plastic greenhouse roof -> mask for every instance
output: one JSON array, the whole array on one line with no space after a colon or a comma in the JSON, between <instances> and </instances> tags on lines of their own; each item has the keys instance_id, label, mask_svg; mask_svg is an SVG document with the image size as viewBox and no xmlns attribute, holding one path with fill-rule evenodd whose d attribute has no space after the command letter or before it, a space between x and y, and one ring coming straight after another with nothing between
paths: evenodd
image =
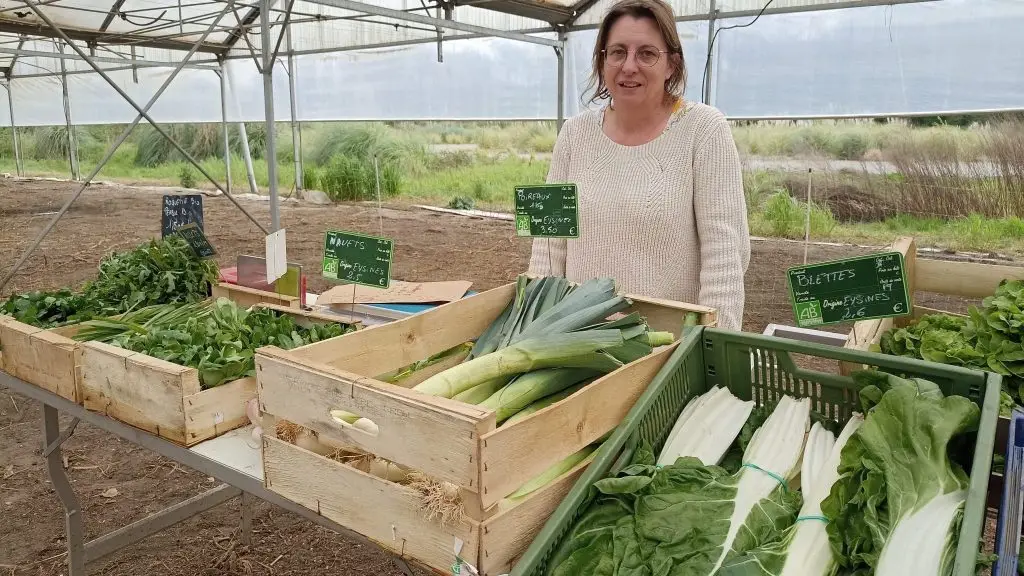
<instances>
[{"instance_id":1,"label":"plastic greenhouse roof","mask_svg":"<svg viewBox=\"0 0 1024 576\"><path fill-rule=\"evenodd\" d=\"M489 30L538 34L553 40L555 27L594 27L613 0L455 0L444 5L434 0L273 0L270 26L279 30L287 18L291 35L291 52L302 53L381 47L436 41L440 31L422 17L443 18ZM213 65L218 57L243 58L260 51L260 1L234 1L226 11L222 0L32 0L45 15L62 27L65 33L108 67L118 64L143 66L178 62L215 20L216 25L192 60L192 64ZM48 55L61 50L59 38L28 6L24 0L0 0L0 72L6 75L59 73L60 60ZM718 16L755 14L768 7L767 13L832 8L845 8L929 0L715 0ZM712 0L669 0L679 21L706 18ZM487 36L487 30L440 30L445 39ZM86 70L87 64L71 56L63 59L66 70ZM403 21L387 10L405 12L421 22ZM64 53L73 54L71 48L63 47ZM281 52L290 51L282 44Z\"/></svg>"}]
</instances>

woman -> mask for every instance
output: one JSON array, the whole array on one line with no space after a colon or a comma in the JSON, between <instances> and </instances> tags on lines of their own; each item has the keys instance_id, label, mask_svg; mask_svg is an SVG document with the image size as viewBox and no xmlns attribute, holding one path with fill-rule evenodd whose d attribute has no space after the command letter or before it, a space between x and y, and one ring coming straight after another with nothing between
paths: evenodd
<instances>
[{"instance_id":1,"label":"woman","mask_svg":"<svg viewBox=\"0 0 1024 576\"><path fill-rule=\"evenodd\" d=\"M574 239L534 239L530 267L531 274L564 276L575 282L603 276L614 278L622 291L718 308L719 327L741 330L744 302L744 278L750 255L749 235L739 156L725 117L713 107L682 100L686 77L685 63L671 8L660 0L622 0L612 7L599 29L593 56L595 94L592 102L609 98L611 103L599 110L586 111L566 121L558 135L547 182L577 184L581 235Z\"/></svg>"}]
</instances>

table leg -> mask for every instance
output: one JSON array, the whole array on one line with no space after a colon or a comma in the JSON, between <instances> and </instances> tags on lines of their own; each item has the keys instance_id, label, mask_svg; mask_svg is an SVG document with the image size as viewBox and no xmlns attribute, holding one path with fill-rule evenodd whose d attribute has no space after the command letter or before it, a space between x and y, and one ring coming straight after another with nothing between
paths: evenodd
<instances>
[{"instance_id":1,"label":"table leg","mask_svg":"<svg viewBox=\"0 0 1024 576\"><path fill-rule=\"evenodd\" d=\"M252 511L253 497L247 492L243 491L240 498L241 512L240 539L241 543L247 546L251 545L252 537Z\"/></svg>"},{"instance_id":2,"label":"table leg","mask_svg":"<svg viewBox=\"0 0 1024 576\"><path fill-rule=\"evenodd\" d=\"M43 429L46 446L45 448L48 473L52 484L65 510L66 537L67 539L69 576L85 576L85 551L82 515L80 505L64 469L60 442L67 438L61 439L59 424L59 413L54 407L43 404Z\"/></svg>"}]
</instances>

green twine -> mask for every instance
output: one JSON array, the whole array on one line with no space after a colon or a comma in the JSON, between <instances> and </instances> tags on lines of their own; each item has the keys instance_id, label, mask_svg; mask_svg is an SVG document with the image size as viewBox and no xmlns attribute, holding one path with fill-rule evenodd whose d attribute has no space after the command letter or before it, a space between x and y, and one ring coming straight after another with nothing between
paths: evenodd
<instances>
[{"instance_id":1,"label":"green twine","mask_svg":"<svg viewBox=\"0 0 1024 576\"><path fill-rule=\"evenodd\" d=\"M810 515L806 516L801 516L797 517L795 521L798 522L806 520L817 520L827 524L829 523L829 519L827 517L820 515Z\"/></svg>"},{"instance_id":2,"label":"green twine","mask_svg":"<svg viewBox=\"0 0 1024 576\"><path fill-rule=\"evenodd\" d=\"M784 492L788 492L788 488L787 484L783 478L779 475L772 472L764 469L760 467L755 464L749 463L744 463L741 467L751 468L759 471L769 476L778 482L783 488Z\"/></svg>"}]
</instances>

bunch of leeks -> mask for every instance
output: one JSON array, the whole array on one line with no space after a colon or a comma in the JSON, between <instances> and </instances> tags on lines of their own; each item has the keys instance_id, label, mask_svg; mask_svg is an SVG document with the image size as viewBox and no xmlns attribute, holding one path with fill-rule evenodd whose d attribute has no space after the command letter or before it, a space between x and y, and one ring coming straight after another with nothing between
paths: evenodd
<instances>
[{"instance_id":1,"label":"bunch of leeks","mask_svg":"<svg viewBox=\"0 0 1024 576\"><path fill-rule=\"evenodd\" d=\"M633 313L610 320L611 316L623 312L632 303L615 293L614 281L608 278L594 279L574 287L562 277L529 278L520 275L517 281L515 298L478 339L464 362L423 381L412 389L426 394L455 399L495 410L499 425L524 410L537 411L532 406L568 389L576 389L628 363L650 354L654 348L674 342L672 333L651 332L639 314Z\"/></svg>"}]
</instances>

